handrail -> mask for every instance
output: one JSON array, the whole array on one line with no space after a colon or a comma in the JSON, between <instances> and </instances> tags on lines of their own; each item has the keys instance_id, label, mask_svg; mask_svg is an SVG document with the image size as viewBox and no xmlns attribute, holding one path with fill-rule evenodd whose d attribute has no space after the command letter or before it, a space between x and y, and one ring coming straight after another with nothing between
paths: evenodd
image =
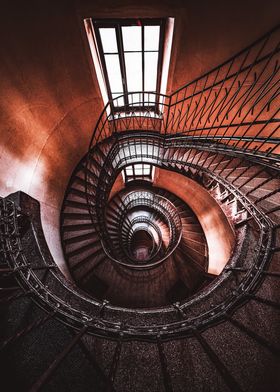
<instances>
[{"instance_id":1,"label":"handrail","mask_svg":"<svg viewBox=\"0 0 280 392\"><path fill-rule=\"evenodd\" d=\"M209 71L200 76L188 83L173 92L171 95L173 95L190 85L190 84L195 82L205 77L209 74L217 70L221 67L232 61L235 58L246 52L272 34L278 30L279 30L280 26L276 25L268 32L267 32L247 46L242 49L226 60L217 66L213 68Z\"/></svg>"},{"instance_id":2,"label":"handrail","mask_svg":"<svg viewBox=\"0 0 280 392\"><path fill-rule=\"evenodd\" d=\"M173 306L155 309L130 309L113 306L106 302L106 319L102 315L101 310L105 305L101 302L90 298L68 283L58 269L50 269L43 281L38 268L49 268L48 263L43 254L35 260L21 244L18 227L19 212L12 201L0 199L0 238L4 257L8 264L9 268L13 270L19 283L26 292L30 293L32 299L47 311L56 312L56 319L78 330L88 325L88 333L95 335L112 339L117 339L121 334L125 340L154 341L160 332L164 341L170 339L184 337L192 335L193 327L201 329L214 324L251 295L262 279L264 273L273 251L274 230L270 220L252 203L246 199L245 206L251 216L259 227L258 236L258 242L253 255L241 247L229 262L227 267L215 282L215 284L209 286L196 296ZM219 291L219 284L225 284L230 281L231 294L220 298ZM234 267L246 265L247 272L235 279ZM42 235L37 232L38 223L32 218L32 232L40 237L39 248L41 253ZM187 319L178 320L178 312L189 315ZM217 294L209 302L209 297L213 292ZM238 189L232 188L233 192L238 196ZM31 234L27 241L34 241ZM239 202L244 203L243 197ZM34 214L34 208L30 215ZM137 324L140 319L141 325ZM155 325L155 318L158 320ZM188 314L188 309L192 310Z\"/></svg>"},{"instance_id":3,"label":"handrail","mask_svg":"<svg viewBox=\"0 0 280 392\"><path fill-rule=\"evenodd\" d=\"M280 145L279 129L280 125L279 110L274 110L279 93L279 36L280 26L275 26L272 30L216 67L168 95L148 91L134 92L121 95L107 103L100 115L92 135L89 147L89 151L98 143L106 138L123 131L139 130L152 131L160 134L174 136L179 133L188 135L193 143L199 138L205 138L210 141L214 141L218 139L220 144L245 153L261 154L265 158L272 157L280 154ZM118 106L117 102L124 97L130 103L125 107ZM259 135L245 144L243 139L252 135ZM133 98L139 94L138 102Z\"/></svg>"},{"instance_id":4,"label":"handrail","mask_svg":"<svg viewBox=\"0 0 280 392\"><path fill-rule=\"evenodd\" d=\"M217 280L196 296L173 306L155 309L130 309L113 306L91 298L67 282L57 268L53 268L53 264L44 258L38 241L37 245L39 250L36 260L22 244L19 228L19 210L12 201L0 198L0 231L1 253L8 266L14 273L20 286L38 304L47 311L56 311L56 318L65 324L77 329L88 326L88 332L94 335L113 339L136 340L156 342L159 335L163 341L193 335L194 330L201 330L224 319L227 314L252 297L255 290L261 282L274 250L275 232L279 222L273 226L272 222L258 206L220 175L211 175L209 167L200 167L198 163L192 161L188 166L196 168L222 184L238 199L258 228L254 233L256 240L256 246L249 254L241 245ZM221 106L214 107L222 96L211 102L207 110L208 98L203 92L208 91L215 96L214 87L203 91L199 104L188 108L182 106L182 101L176 103L177 112L170 112L170 104L163 105L169 112L153 116L153 110L148 110L145 117L139 121L137 127L129 122L137 119L132 110L127 113L127 119L110 115L106 112L109 104L103 109L91 141L90 150L99 142L115 133L133 129L155 132L163 141L163 145L168 145L168 139L182 135L179 124L187 124L186 117L190 112L199 122L200 114L208 110L221 113ZM250 106L250 123L260 125L252 118L257 106L265 96L266 98L257 114L276 112L273 107L277 91L271 82L278 71L278 64L274 63L271 68L271 59L275 57L276 52L272 50L266 59L270 61L269 77L262 81L253 76L252 83L246 86L245 79L239 83L235 77L231 80L237 83L237 89L231 98L223 77L219 91L223 91L221 105L229 108L244 86L244 100L235 110L237 117L252 97L254 88L258 85L260 94ZM257 151L265 158L274 158L278 153L278 127L269 130L269 137L263 136L265 141L257 144L257 148L236 147L232 143L234 136L227 132L226 137L230 139L230 147L240 153L257 155ZM190 137L188 141L192 149L198 143L194 136L204 137L204 148L209 148L207 141L212 143L214 135L209 127L204 135L203 127L198 135L193 135L194 129L183 127L183 131L188 131ZM36 242L36 235L42 239L42 234L38 235L38 227L32 222L29 235L25 240ZM260 118L264 126L279 124L279 118ZM235 279L234 268L246 265L245 273ZM35 268L51 268L44 281ZM225 284L230 282L230 294L219 292L220 283ZM250 137L250 132L237 136L241 144L244 137ZM254 73L259 63L252 61L250 70ZM266 151L267 144L277 134L270 150ZM217 146L225 148L224 137ZM253 232L254 227L248 224L247 233ZM171 96L173 97L185 90L185 87ZM229 125L225 110L225 126ZM102 316L106 305L106 317ZM277 27L270 36L279 31ZM197 85L196 81L187 87ZM178 319L183 313L184 319ZM171 159L169 154L165 159ZM239 125L244 126L242 120ZM115 169L122 169L121 165ZM176 163L174 156L172 162Z\"/></svg>"}]
</instances>

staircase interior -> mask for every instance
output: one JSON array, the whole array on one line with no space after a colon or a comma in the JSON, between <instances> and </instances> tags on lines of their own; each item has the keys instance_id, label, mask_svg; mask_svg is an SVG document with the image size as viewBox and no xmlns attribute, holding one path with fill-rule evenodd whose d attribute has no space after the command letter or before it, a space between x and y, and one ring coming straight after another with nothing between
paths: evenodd
<instances>
[{"instance_id":1,"label":"staircase interior","mask_svg":"<svg viewBox=\"0 0 280 392\"><path fill-rule=\"evenodd\" d=\"M48 248L42 227L39 202L21 191L0 199L0 290L1 334L0 345L3 385L7 385L7 391L110 391L129 392L272 391L279 391L280 319L280 252L279 67L279 28L276 28L221 65L175 92L166 100L158 94L149 94L149 103L154 99L153 105L142 102L144 110L139 114L130 106L122 113L115 110L113 102L109 102L103 111L93 133L89 149L77 164L69 180L61 208L60 227L62 248L72 281L68 280L60 271ZM154 174L154 178L132 178L116 190L116 179L133 165L147 165ZM223 258L220 249L229 256Z\"/></svg>"}]
</instances>

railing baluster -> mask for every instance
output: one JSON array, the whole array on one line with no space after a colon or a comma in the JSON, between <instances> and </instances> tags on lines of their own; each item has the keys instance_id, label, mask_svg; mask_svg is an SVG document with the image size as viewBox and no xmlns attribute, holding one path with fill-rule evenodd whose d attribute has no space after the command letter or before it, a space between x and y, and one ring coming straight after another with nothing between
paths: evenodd
<instances>
[{"instance_id":1,"label":"railing baluster","mask_svg":"<svg viewBox=\"0 0 280 392\"><path fill-rule=\"evenodd\" d=\"M25 270L29 269L33 271L41 270L45 270L58 268L56 264L51 265L39 266L33 266L29 264L28 265L24 265L20 267L13 268L9 267L0 268L0 273L6 274L6 273L10 275L10 274L14 274L18 272L18 271Z\"/></svg>"}]
</instances>

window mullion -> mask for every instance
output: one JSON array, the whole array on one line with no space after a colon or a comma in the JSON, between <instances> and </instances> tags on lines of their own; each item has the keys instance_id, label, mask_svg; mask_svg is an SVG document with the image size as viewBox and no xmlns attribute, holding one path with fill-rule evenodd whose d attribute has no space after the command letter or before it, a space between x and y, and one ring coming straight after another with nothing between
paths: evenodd
<instances>
[{"instance_id":1,"label":"window mullion","mask_svg":"<svg viewBox=\"0 0 280 392\"><path fill-rule=\"evenodd\" d=\"M161 86L164 45L164 39L166 27L165 20L161 19L141 19L140 21L135 19L106 19L104 20L93 20L93 24L97 43L100 68L103 75L103 80L107 90L109 100L111 101L117 92L115 90L122 90L123 99L116 101L114 105L112 103L112 111L127 111L130 105L137 110L157 110L160 100L159 94ZM115 56L111 59L109 55L104 53L101 33L100 28L110 28L115 30L117 49L115 44L107 46L106 52L111 50L107 48L113 48ZM123 26L141 26L132 33L141 39L141 44L140 48L133 45L132 37L128 37L128 44L126 53L124 50L125 41L123 35ZM134 91L130 91L133 99L129 98L128 82L132 81L130 88L135 85ZM133 79L135 72L133 62L137 60L137 81ZM149 94L145 95L145 91L149 88L149 84L152 88L148 90L153 93L155 86L155 100L152 98L153 94ZM154 39L159 39L159 44L156 49ZM114 73L113 64L118 68L116 76ZM135 90L139 91L139 97L134 97ZM149 35L147 38L147 45L145 45L145 32ZM149 26L157 26L157 29L151 29L151 36ZM129 34L129 29L126 28L125 34ZM150 62L152 71L147 67ZM155 61L156 53L158 58L156 65ZM136 54L126 55L127 52ZM154 53L147 56L148 52ZM159 27L159 37L157 36L158 32ZM140 33L140 37L136 34ZM129 67L127 70L127 63Z\"/></svg>"},{"instance_id":2,"label":"window mullion","mask_svg":"<svg viewBox=\"0 0 280 392\"><path fill-rule=\"evenodd\" d=\"M105 60L105 56L103 50L99 53L102 66L103 75L105 79L105 81L107 88L108 97L111 102L112 102L112 94L109 80L106 63ZM100 26L96 26L95 29L95 33L97 41L98 46L102 49L102 45L101 38L99 30ZM111 110L113 110L113 104L111 104Z\"/></svg>"},{"instance_id":3,"label":"window mullion","mask_svg":"<svg viewBox=\"0 0 280 392\"><path fill-rule=\"evenodd\" d=\"M144 74L145 70L144 55L144 27L142 22L141 29L141 37L142 43L141 41L142 53L142 88L143 94L142 92L142 97L143 107L144 105L144 98L145 84L144 86L145 80Z\"/></svg>"},{"instance_id":4,"label":"window mullion","mask_svg":"<svg viewBox=\"0 0 280 392\"><path fill-rule=\"evenodd\" d=\"M157 76L157 80L156 91L159 93L160 93L161 80L162 74L163 52L163 48L165 29L165 21L161 21L160 24L160 35L159 40L158 57ZM160 97L159 95L157 96L156 97L156 105L155 109L157 110L158 108Z\"/></svg>"},{"instance_id":5,"label":"window mullion","mask_svg":"<svg viewBox=\"0 0 280 392\"><path fill-rule=\"evenodd\" d=\"M127 84L126 71L124 53L123 41L122 39L121 26L118 24L116 27L116 33L118 49L119 58L121 71L123 87L124 94L124 102L126 108L128 105L128 93Z\"/></svg>"}]
</instances>

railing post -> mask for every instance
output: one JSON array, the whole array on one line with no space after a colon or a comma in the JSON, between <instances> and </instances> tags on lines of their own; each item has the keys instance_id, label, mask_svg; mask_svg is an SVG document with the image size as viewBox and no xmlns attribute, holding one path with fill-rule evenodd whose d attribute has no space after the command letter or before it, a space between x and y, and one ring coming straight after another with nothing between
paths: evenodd
<instances>
[{"instance_id":1,"label":"railing post","mask_svg":"<svg viewBox=\"0 0 280 392\"><path fill-rule=\"evenodd\" d=\"M164 131L165 135L167 134L168 130L168 125L170 114L170 109L171 105L172 95L168 96L168 108L166 118L165 128Z\"/></svg>"}]
</instances>

